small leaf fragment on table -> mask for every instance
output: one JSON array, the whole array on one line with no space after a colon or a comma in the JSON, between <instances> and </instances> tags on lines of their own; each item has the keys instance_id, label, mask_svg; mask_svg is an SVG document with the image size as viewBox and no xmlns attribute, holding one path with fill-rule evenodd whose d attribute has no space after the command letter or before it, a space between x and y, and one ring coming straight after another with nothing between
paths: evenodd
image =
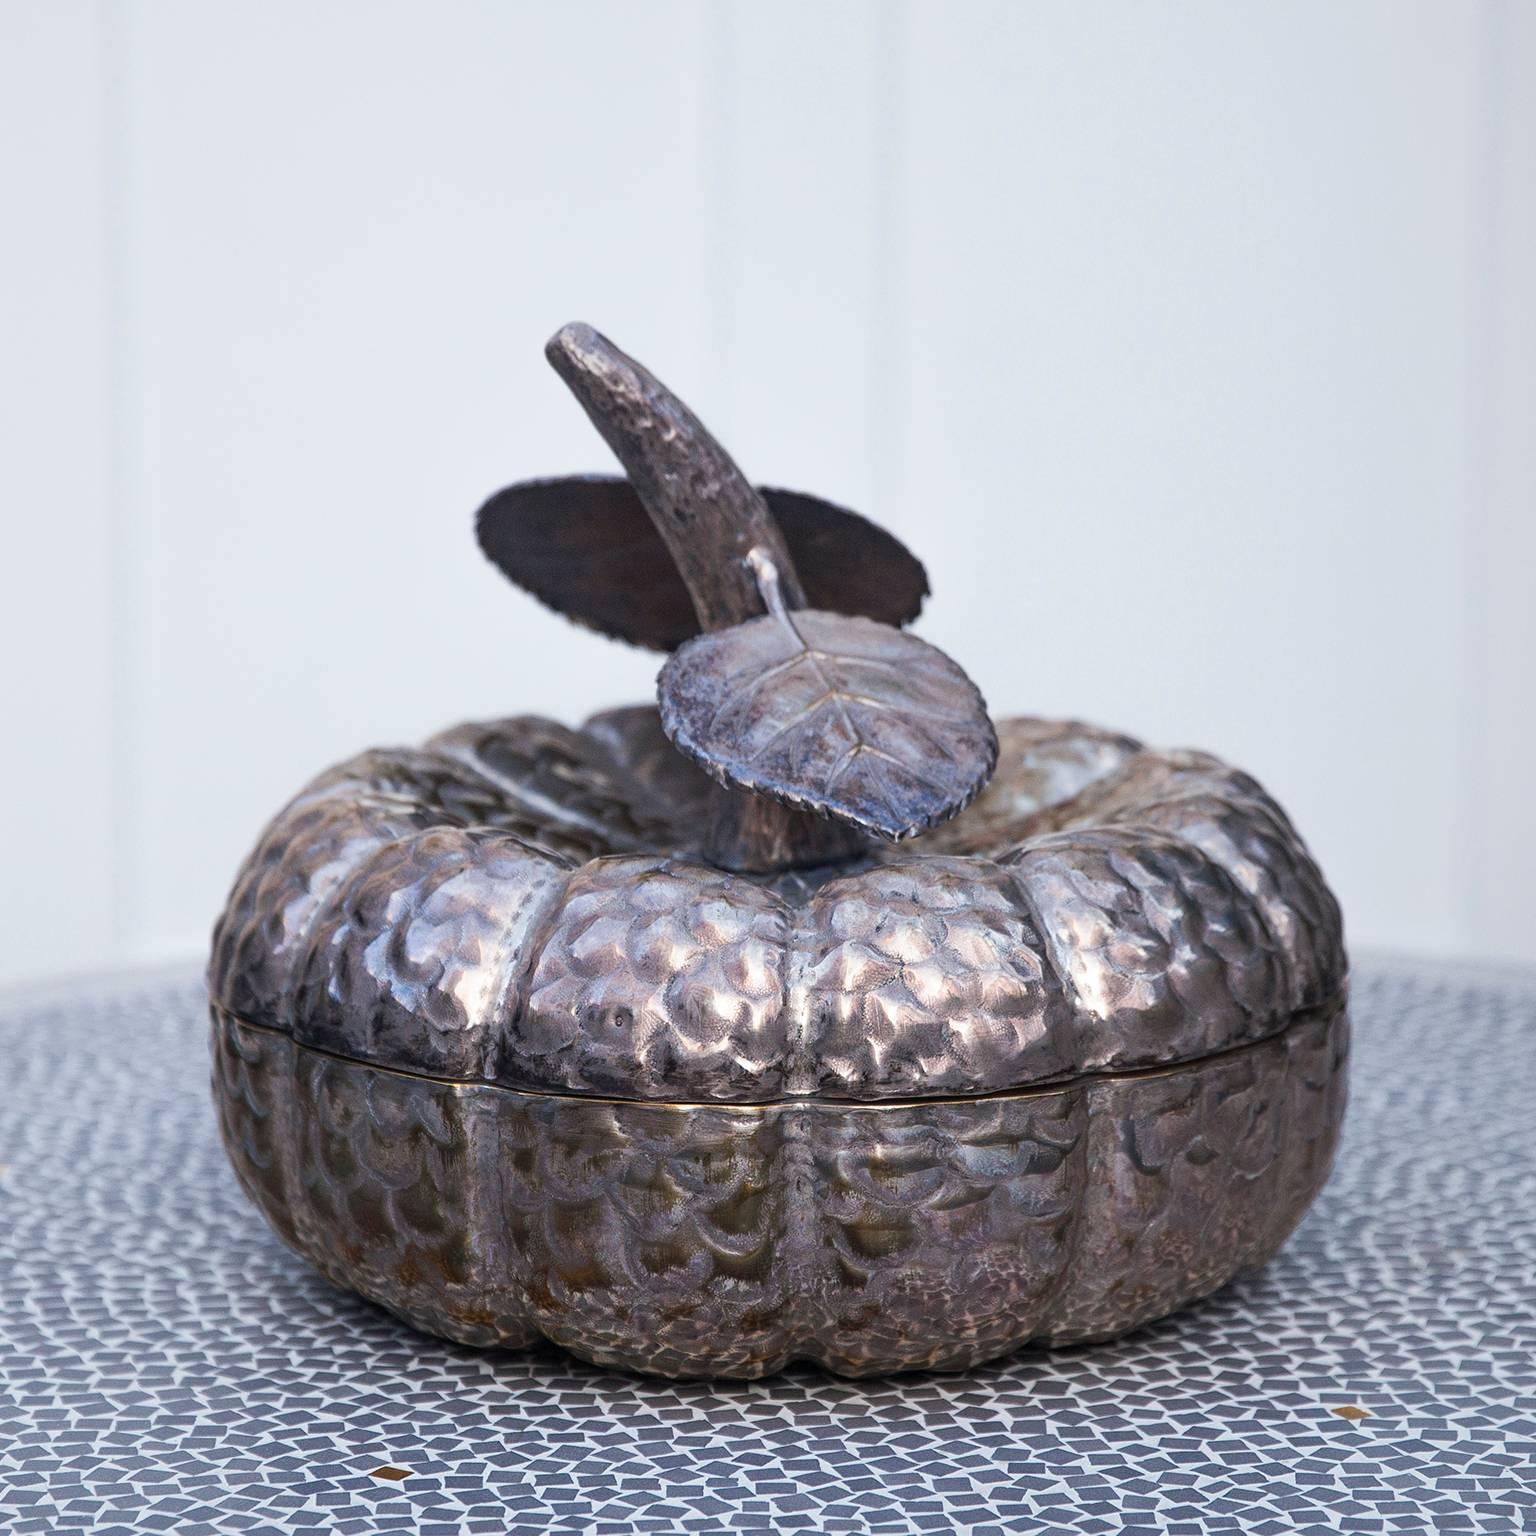
<instances>
[{"instance_id":1,"label":"small leaf fragment on table","mask_svg":"<svg viewBox=\"0 0 1536 1536\"><path fill-rule=\"evenodd\" d=\"M867 619L807 609L782 611L702 635L684 644L663 667L658 684L662 723L675 745L726 787L744 789L844 821L895 842L953 816L975 797L995 767L998 743L981 694L961 668L940 650L906 633Z\"/></svg>"}]
</instances>

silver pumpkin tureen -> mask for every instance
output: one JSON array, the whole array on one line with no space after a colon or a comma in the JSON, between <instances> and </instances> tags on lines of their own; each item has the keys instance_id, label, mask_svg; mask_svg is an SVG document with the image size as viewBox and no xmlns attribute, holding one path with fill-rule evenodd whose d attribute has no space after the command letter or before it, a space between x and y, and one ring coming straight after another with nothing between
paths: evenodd
<instances>
[{"instance_id":1,"label":"silver pumpkin tureen","mask_svg":"<svg viewBox=\"0 0 1536 1536\"><path fill-rule=\"evenodd\" d=\"M991 719L959 666L904 630L927 592L921 565L865 519L808 496L754 488L680 401L594 330L567 326L548 352L629 474L515 485L481 509L481 546L512 579L574 620L667 652L656 705L610 711L573 730L532 716L459 726L414 749L373 749L320 775L277 815L240 872L215 933L210 970L215 1098L234 1171L281 1238L330 1278L424 1329L470 1345L522 1346L547 1338L587 1360L668 1375L758 1377L802 1357L845 1375L967 1367L1025 1344L1103 1340L1205 1296L1276 1252L1326 1179L1344 1106L1346 967L1338 906L1285 814L1254 780L1204 752L1162 751L1077 723Z\"/></svg>"}]
</instances>

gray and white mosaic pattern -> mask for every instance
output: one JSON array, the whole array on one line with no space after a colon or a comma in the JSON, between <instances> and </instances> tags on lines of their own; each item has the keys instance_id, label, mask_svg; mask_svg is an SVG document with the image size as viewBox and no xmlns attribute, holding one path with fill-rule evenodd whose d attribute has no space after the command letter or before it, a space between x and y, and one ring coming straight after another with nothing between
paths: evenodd
<instances>
[{"instance_id":1,"label":"gray and white mosaic pattern","mask_svg":"<svg viewBox=\"0 0 1536 1536\"><path fill-rule=\"evenodd\" d=\"M1022 1355L966 1374L845 1382L804 1367L761 1383L670 1383L591 1370L553 1352L487 1354L425 1338L326 1283L280 1246L238 1190L219 1145L207 1089L206 1012L195 983L144 980L0 1006L0 1302L0 1529L18 1536L59 1532L429 1533L628 1532L1112 1533L1513 1532L1536 1530L1536 1160L1529 1107L1536 1102L1536 978L1376 966L1356 979L1352 1104L1335 1178L1279 1260L1200 1307L1110 1345Z\"/></svg>"}]
</instances>

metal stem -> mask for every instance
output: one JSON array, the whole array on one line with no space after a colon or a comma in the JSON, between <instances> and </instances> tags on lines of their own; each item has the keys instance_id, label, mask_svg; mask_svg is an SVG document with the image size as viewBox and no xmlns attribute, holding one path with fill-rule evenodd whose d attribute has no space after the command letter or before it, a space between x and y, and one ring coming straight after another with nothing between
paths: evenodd
<instances>
[{"instance_id":1,"label":"metal stem","mask_svg":"<svg viewBox=\"0 0 1536 1536\"><path fill-rule=\"evenodd\" d=\"M546 355L620 461L672 555L692 597L702 629L725 628L767 612L746 556L759 546L778 570L786 607L804 607L804 595L781 533L761 496L714 437L682 401L648 371L589 325L574 324L563 327L546 346Z\"/></svg>"},{"instance_id":2,"label":"metal stem","mask_svg":"<svg viewBox=\"0 0 1536 1536\"><path fill-rule=\"evenodd\" d=\"M758 579L764 562L776 573L778 593L786 610L805 606L804 593L781 532L764 501L726 451L685 404L647 370L588 324L565 325L546 345L546 355L619 460L669 550L690 593L702 629L727 628L769 612ZM840 825L758 796L720 789L706 848L707 856L724 867L763 872L847 859L863 844Z\"/></svg>"}]
</instances>

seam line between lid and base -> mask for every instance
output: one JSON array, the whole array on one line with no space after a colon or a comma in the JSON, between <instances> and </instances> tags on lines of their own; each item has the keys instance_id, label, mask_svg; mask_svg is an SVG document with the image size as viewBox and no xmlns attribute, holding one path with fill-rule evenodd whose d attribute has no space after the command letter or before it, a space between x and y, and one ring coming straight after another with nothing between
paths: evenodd
<instances>
[{"instance_id":1,"label":"seam line between lid and base","mask_svg":"<svg viewBox=\"0 0 1536 1536\"><path fill-rule=\"evenodd\" d=\"M210 999L211 1010L218 1017L292 1044L295 1048L348 1065L405 1078L419 1079L466 1089L485 1089L532 1098L546 1098L580 1103L636 1105L660 1108L764 1112L792 1108L877 1111L1045 1097L1100 1083L1172 1076L1191 1068L1238 1058L1260 1049L1311 1023L1332 1022L1348 1009L1348 978L1336 995L1324 1005L1295 1012L1263 1036L1215 1051L1142 1067L1083 1072L1015 1087L968 1094L916 1095L875 1099L806 1094L759 1100L727 1099L629 1098L554 1089L522 1087L494 1080L457 1078L401 1067L339 1052L298 1039L290 1030L249 1020Z\"/></svg>"}]
</instances>

